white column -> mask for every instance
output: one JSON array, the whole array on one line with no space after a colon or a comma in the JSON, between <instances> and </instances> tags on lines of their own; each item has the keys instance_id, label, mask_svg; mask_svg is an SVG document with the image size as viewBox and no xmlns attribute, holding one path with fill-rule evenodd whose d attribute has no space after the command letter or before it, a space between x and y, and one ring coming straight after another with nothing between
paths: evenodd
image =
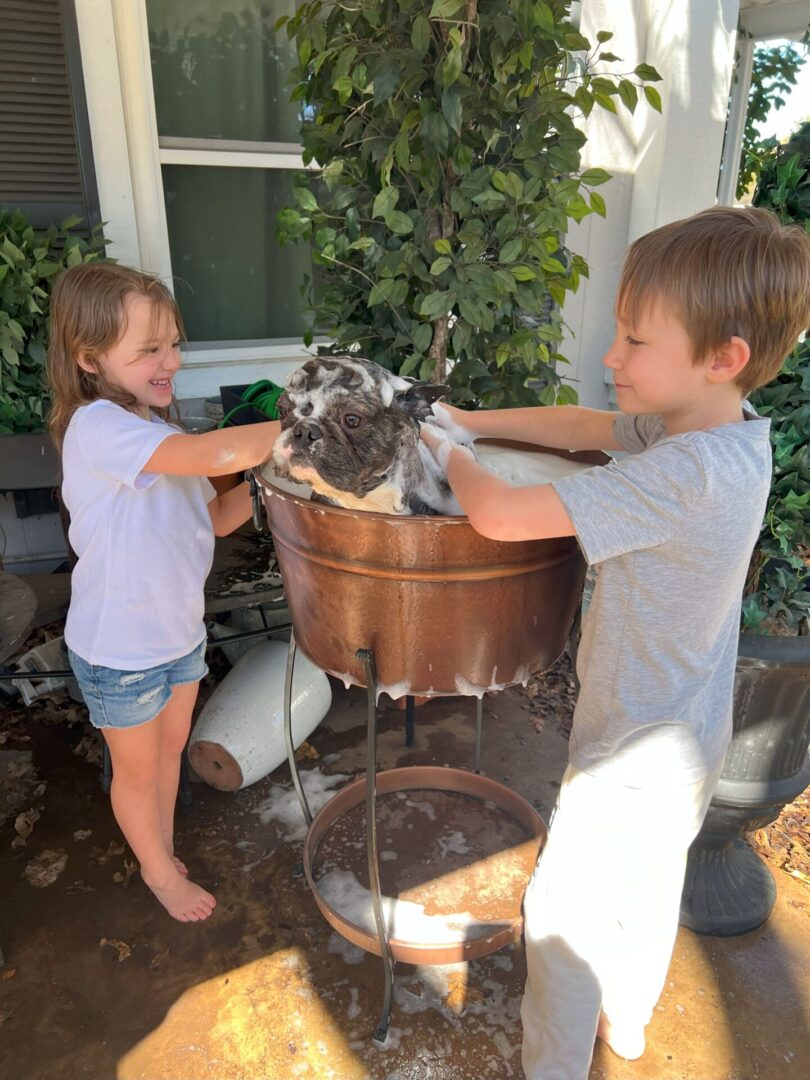
<instances>
[{"instance_id":1,"label":"white column","mask_svg":"<svg viewBox=\"0 0 810 1080\"><path fill-rule=\"evenodd\" d=\"M108 254L124 264L138 268L142 267L126 132L119 63L111 0L75 0L84 81L101 215L105 235L110 242Z\"/></svg>"},{"instance_id":2,"label":"white column","mask_svg":"<svg viewBox=\"0 0 810 1080\"><path fill-rule=\"evenodd\" d=\"M171 288L171 268L151 68L145 0L112 0L128 146L142 269L163 277Z\"/></svg>"},{"instance_id":3,"label":"white column","mask_svg":"<svg viewBox=\"0 0 810 1080\"><path fill-rule=\"evenodd\" d=\"M736 190L739 173L743 137L748 108L748 102L753 66L755 42L750 38L739 38L737 48L738 56L732 81L730 109L722 159L722 165L718 190L718 204L732 206L736 200Z\"/></svg>"}]
</instances>

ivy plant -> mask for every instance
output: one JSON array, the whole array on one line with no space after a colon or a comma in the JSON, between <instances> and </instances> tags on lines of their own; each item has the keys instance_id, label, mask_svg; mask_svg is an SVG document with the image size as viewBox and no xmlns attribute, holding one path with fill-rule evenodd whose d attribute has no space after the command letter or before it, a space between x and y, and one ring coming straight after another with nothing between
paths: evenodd
<instances>
[{"instance_id":1,"label":"ivy plant","mask_svg":"<svg viewBox=\"0 0 810 1080\"><path fill-rule=\"evenodd\" d=\"M773 382L757 390L750 399L760 414L770 418L774 471L764 524L752 559L743 607L743 629L760 633L798 634L810 632L810 411L810 339L804 338ZM762 171L753 202L757 205L775 211L783 222L800 224L810 231L810 122L797 132Z\"/></svg>"},{"instance_id":2,"label":"ivy plant","mask_svg":"<svg viewBox=\"0 0 810 1080\"><path fill-rule=\"evenodd\" d=\"M46 369L49 297L55 277L66 267L99 259L103 256L104 239L98 232L87 238L72 232L82 222L79 217L71 217L45 231L36 231L21 212L0 209L0 435L44 430L49 402Z\"/></svg>"},{"instance_id":3,"label":"ivy plant","mask_svg":"<svg viewBox=\"0 0 810 1080\"><path fill-rule=\"evenodd\" d=\"M793 92L802 69L807 61L808 48L806 39L798 45L788 44L773 46L763 46L754 50L752 74L743 135L736 196L741 200L758 179L763 167L772 160L779 144L775 137L763 138L760 129L773 110L783 107L788 96Z\"/></svg>"},{"instance_id":4,"label":"ivy plant","mask_svg":"<svg viewBox=\"0 0 810 1080\"><path fill-rule=\"evenodd\" d=\"M641 96L659 112L658 73L647 64L611 77L593 72L594 62L617 64L620 59L604 49L612 34L600 31L594 47L570 22L570 0L356 0L349 4L312 0L280 20L298 49L292 100L301 103L303 160L318 167L317 179L301 175L294 192L295 205L279 212L276 229L281 240L309 242L316 272L305 284L314 326L331 336L334 351L357 348L366 356L401 373L451 383L456 402L493 406L576 401L575 391L560 380L563 301L589 271L585 260L565 247L569 223L606 209L597 187L610 178L602 168L580 169L585 121L593 109L634 111Z\"/></svg>"}]
</instances>

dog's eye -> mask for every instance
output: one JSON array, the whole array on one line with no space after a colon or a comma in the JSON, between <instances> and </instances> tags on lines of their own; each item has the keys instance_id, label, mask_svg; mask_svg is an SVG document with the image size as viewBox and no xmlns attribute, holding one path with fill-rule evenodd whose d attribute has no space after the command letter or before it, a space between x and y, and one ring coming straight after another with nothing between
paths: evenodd
<instances>
[{"instance_id":1,"label":"dog's eye","mask_svg":"<svg viewBox=\"0 0 810 1080\"><path fill-rule=\"evenodd\" d=\"M345 427L352 429L358 428L362 422L362 417L356 414L345 414L343 417L343 423Z\"/></svg>"}]
</instances>

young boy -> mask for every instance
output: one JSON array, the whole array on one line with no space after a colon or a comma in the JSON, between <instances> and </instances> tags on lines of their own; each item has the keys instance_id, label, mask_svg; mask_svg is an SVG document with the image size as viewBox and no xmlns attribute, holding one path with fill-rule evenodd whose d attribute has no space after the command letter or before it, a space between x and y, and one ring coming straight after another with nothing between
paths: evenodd
<instances>
[{"instance_id":1,"label":"young boy","mask_svg":"<svg viewBox=\"0 0 810 1080\"><path fill-rule=\"evenodd\" d=\"M810 236L762 210L715 208L658 229L633 243L626 258L617 298L617 335L603 362L613 373L620 413L568 406L469 413L447 406L434 406L439 426L460 441L497 436L570 449L596 448L628 451L620 461L544 485L514 489L477 466L470 454L423 426L423 437L446 470L452 489L477 531L493 539L510 540L576 535L588 562L600 568L584 627L577 665L581 686L570 743L570 764L564 776L550 834L524 901L528 977L522 1005L524 1070L528 1080L586 1080L597 1033L620 1056L633 1060L645 1051L644 1031L664 984L677 928L687 849L703 821L731 737L732 699L741 597L749 560L761 526L771 479L769 426L744 400L753 389L772 380L810 319Z\"/></svg>"}]
</instances>

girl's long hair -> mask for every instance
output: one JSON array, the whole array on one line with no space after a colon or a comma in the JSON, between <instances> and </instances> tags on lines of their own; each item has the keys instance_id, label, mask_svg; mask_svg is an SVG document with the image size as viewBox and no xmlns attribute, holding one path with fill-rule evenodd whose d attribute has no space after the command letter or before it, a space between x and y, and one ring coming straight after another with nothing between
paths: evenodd
<instances>
[{"instance_id":1,"label":"girl's long hair","mask_svg":"<svg viewBox=\"0 0 810 1080\"><path fill-rule=\"evenodd\" d=\"M133 295L142 296L152 301L154 326L158 326L163 317L170 315L176 322L180 336L184 337L182 319L174 298L164 284L155 276L113 263L86 263L65 270L57 280L51 296L47 372L52 395L52 406L47 420L51 435L60 452L69 422L77 408L103 397L135 413L139 407L135 397L105 381L99 359L120 340L126 329L126 297ZM170 407L153 410L165 419L177 411L174 398ZM77 363L80 354L94 366L94 372L86 371Z\"/></svg>"}]
</instances>

